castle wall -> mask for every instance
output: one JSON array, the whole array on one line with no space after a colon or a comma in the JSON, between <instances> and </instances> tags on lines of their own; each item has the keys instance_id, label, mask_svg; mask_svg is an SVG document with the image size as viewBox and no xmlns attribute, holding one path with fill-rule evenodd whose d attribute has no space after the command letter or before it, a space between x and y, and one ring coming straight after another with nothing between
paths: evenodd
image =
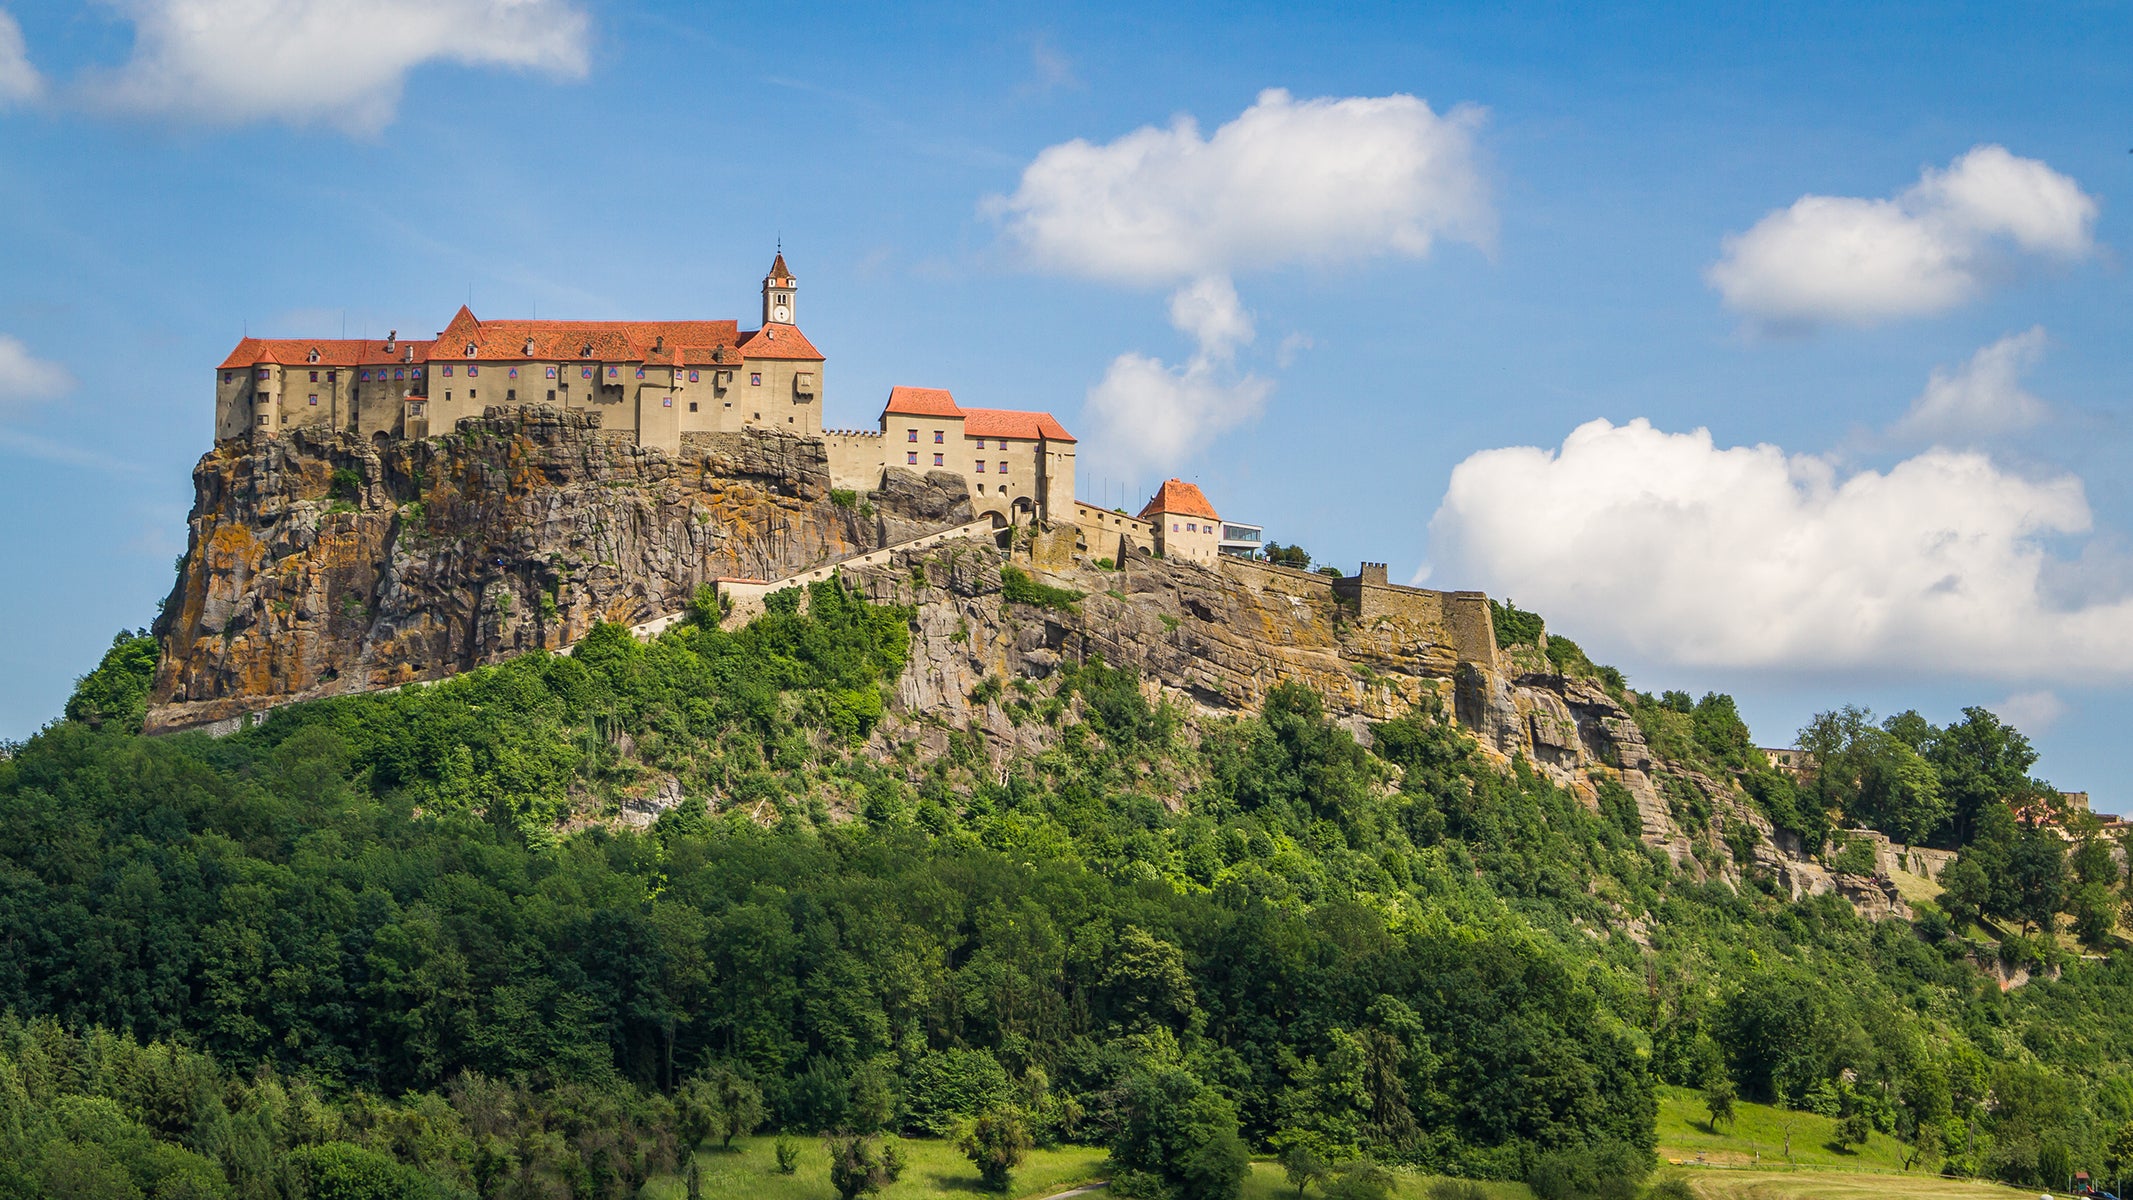
<instances>
[{"instance_id":1,"label":"castle wall","mask_svg":"<svg viewBox=\"0 0 2133 1200\"><path fill-rule=\"evenodd\" d=\"M876 490L881 486L888 447L886 437L880 431L825 431L822 435L827 453L832 486L864 492Z\"/></svg>"},{"instance_id":2,"label":"castle wall","mask_svg":"<svg viewBox=\"0 0 2133 1200\"><path fill-rule=\"evenodd\" d=\"M1154 526L1163 557L1205 564L1212 564L1219 557L1220 529L1219 521L1212 521L1202 517L1165 513L1156 515Z\"/></svg>"},{"instance_id":3,"label":"castle wall","mask_svg":"<svg viewBox=\"0 0 2133 1200\"><path fill-rule=\"evenodd\" d=\"M1107 558L1122 564L1134 550L1153 554L1157 544L1153 525L1135 518L1074 499L1068 509L1054 511L1071 511L1073 523L1080 529L1087 555L1096 558Z\"/></svg>"}]
</instances>

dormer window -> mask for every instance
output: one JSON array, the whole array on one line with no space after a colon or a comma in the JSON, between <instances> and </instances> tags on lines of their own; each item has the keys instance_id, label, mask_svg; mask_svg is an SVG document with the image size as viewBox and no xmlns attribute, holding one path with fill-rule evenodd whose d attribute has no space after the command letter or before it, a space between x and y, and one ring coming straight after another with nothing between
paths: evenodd
<instances>
[{"instance_id":1,"label":"dormer window","mask_svg":"<svg viewBox=\"0 0 2133 1200\"><path fill-rule=\"evenodd\" d=\"M581 358L588 358L592 356L594 347L592 343L589 342L582 345L580 351Z\"/></svg>"},{"instance_id":2,"label":"dormer window","mask_svg":"<svg viewBox=\"0 0 2133 1200\"><path fill-rule=\"evenodd\" d=\"M529 357L534 353L535 340L529 336L525 341L522 348L522 353Z\"/></svg>"},{"instance_id":3,"label":"dormer window","mask_svg":"<svg viewBox=\"0 0 2133 1200\"><path fill-rule=\"evenodd\" d=\"M475 357L477 353L477 344L473 342L469 342L465 344L464 353L466 357L471 358Z\"/></svg>"},{"instance_id":4,"label":"dormer window","mask_svg":"<svg viewBox=\"0 0 2133 1200\"><path fill-rule=\"evenodd\" d=\"M317 363L320 359L320 353L314 348L309 351L307 358L307 362L312 363Z\"/></svg>"}]
</instances>

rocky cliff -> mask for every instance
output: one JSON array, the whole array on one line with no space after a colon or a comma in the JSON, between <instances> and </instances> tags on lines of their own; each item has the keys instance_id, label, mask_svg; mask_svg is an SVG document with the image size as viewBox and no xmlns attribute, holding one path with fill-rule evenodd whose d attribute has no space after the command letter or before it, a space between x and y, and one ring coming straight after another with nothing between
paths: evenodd
<instances>
[{"instance_id":1,"label":"rocky cliff","mask_svg":"<svg viewBox=\"0 0 2133 1200\"><path fill-rule=\"evenodd\" d=\"M490 412L437 439L401 442L301 431L283 440L220 446L198 464L189 554L157 628L164 648L149 721L151 731L214 725L288 701L433 679L533 649L565 649L601 620L634 624L681 609L701 583L723 577L776 579L971 520L961 479L892 472L883 490L863 498L831 492L822 442L766 431L690 439L676 456L604 435L592 418L539 407ZM1656 756L1635 719L1601 683L1521 669L1534 656L1501 655L1426 602L1359 608L1320 575L1228 561L1211 567L1137 554L1111 571L1074 557L1069 532L1025 534L1011 555L982 538L846 564L839 573L871 598L914 606L913 654L874 747L884 754L908 740L942 752L951 730L979 730L997 760L1044 749L1055 730L1016 714L1016 686L1093 655L1139 670L1148 687L1200 718L1251 712L1278 682L1298 680L1324 696L1329 712L1366 740L1372 723L1421 708L1456 720L1502 763L1520 759L1596 807L1611 784L1634 798L1645 842L1694 870L1736 879L1751 865L1795 894L1841 890L1871 914L1905 911L1892 888L1868 878L1833 875L1772 828L1734 783ZM1006 600L1000 569L1012 561L1082 595L1072 606L1038 607Z\"/></svg>"},{"instance_id":2,"label":"rocky cliff","mask_svg":"<svg viewBox=\"0 0 2133 1200\"><path fill-rule=\"evenodd\" d=\"M771 578L971 518L959 479L899 474L864 504L832 496L822 442L766 431L693 437L673 456L601 433L596 416L531 407L490 411L449 435L415 442L301 430L284 439L220 445L197 464L188 553L155 629L164 649L147 726L151 732L213 724L292 700L433 679L536 648L566 648L601 620L633 623L682 608L699 584L723 576Z\"/></svg>"}]
</instances>

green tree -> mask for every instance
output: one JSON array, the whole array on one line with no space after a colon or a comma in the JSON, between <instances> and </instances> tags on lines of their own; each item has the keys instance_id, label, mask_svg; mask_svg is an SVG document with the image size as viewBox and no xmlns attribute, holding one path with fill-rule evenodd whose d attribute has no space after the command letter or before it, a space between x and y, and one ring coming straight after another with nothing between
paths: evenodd
<instances>
[{"instance_id":1,"label":"green tree","mask_svg":"<svg viewBox=\"0 0 2133 1200\"><path fill-rule=\"evenodd\" d=\"M1731 1125L1735 1119L1735 1104L1737 1093L1731 1077L1719 1072L1713 1074L1706 1084L1703 1093L1703 1101L1707 1111L1709 1127L1715 1132L1720 1121Z\"/></svg>"},{"instance_id":2,"label":"green tree","mask_svg":"<svg viewBox=\"0 0 2133 1200\"><path fill-rule=\"evenodd\" d=\"M1003 1193L1010 1191L1013 1171L1020 1166L1033 1143L1026 1121L1018 1109L998 1108L979 1115L959 1140L959 1147L978 1169L982 1186L987 1190Z\"/></svg>"},{"instance_id":3,"label":"green tree","mask_svg":"<svg viewBox=\"0 0 2133 1200\"><path fill-rule=\"evenodd\" d=\"M683 1086L677 1099L682 1125L693 1150L712 1137L718 1137L722 1149L729 1150L734 1137L751 1133L761 1125L766 1115L761 1088L730 1065L720 1064L701 1071Z\"/></svg>"},{"instance_id":4,"label":"green tree","mask_svg":"<svg viewBox=\"0 0 2133 1200\"><path fill-rule=\"evenodd\" d=\"M1311 1139L1296 1131L1289 1131L1282 1139L1289 1144L1280 1152L1278 1160L1289 1184L1295 1187L1298 1200L1303 1200L1307 1187L1315 1183L1322 1185L1330 1174L1331 1166L1314 1146L1309 1143Z\"/></svg>"},{"instance_id":5,"label":"green tree","mask_svg":"<svg viewBox=\"0 0 2133 1200\"><path fill-rule=\"evenodd\" d=\"M1871 1119L1863 1108L1855 1107L1840 1117L1835 1126L1835 1139L1840 1148L1866 1144L1873 1129Z\"/></svg>"},{"instance_id":6,"label":"green tree","mask_svg":"<svg viewBox=\"0 0 2133 1200\"><path fill-rule=\"evenodd\" d=\"M1122 1118L1111 1148L1112 1162L1130 1178L1130 1187L1165 1200L1237 1200L1249 1168L1249 1153L1239 1133L1236 1110L1229 1100L1180 1067L1160 1067L1137 1074L1127 1086Z\"/></svg>"},{"instance_id":7,"label":"green tree","mask_svg":"<svg viewBox=\"0 0 2133 1200\"><path fill-rule=\"evenodd\" d=\"M2056 915L2066 902L2066 845L2051 827L2029 822L2018 833L2008 864L2008 875L2013 901L2009 914L2022 922L2025 929L2051 929Z\"/></svg>"},{"instance_id":8,"label":"green tree","mask_svg":"<svg viewBox=\"0 0 2133 1200\"><path fill-rule=\"evenodd\" d=\"M859 1196L879 1192L895 1180L900 1171L900 1164L893 1150L866 1136L850 1133L839 1133L826 1136L825 1141L830 1161L830 1181L841 1200L855 1200Z\"/></svg>"},{"instance_id":9,"label":"green tree","mask_svg":"<svg viewBox=\"0 0 2133 1200\"><path fill-rule=\"evenodd\" d=\"M65 717L97 729L110 728L129 733L139 733L145 717L147 701L159 659L158 643L144 630L118 633L96 668L79 680L65 707Z\"/></svg>"},{"instance_id":10,"label":"green tree","mask_svg":"<svg viewBox=\"0 0 2133 1200\"><path fill-rule=\"evenodd\" d=\"M1975 838L1982 815L1990 808L2029 791L2028 773L2038 756L2026 737L1982 707L1964 708L1963 719L1942 729L1931 741L1925 755L1938 771L1942 792L1951 806L1949 845L1963 846Z\"/></svg>"}]
</instances>

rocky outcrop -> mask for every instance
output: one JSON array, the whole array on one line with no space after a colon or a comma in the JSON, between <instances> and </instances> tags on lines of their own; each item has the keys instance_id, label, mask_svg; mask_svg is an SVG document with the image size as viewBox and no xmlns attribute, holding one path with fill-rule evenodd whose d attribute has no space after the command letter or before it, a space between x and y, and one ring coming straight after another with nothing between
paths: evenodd
<instances>
[{"instance_id":1,"label":"rocky outcrop","mask_svg":"<svg viewBox=\"0 0 2133 1200\"><path fill-rule=\"evenodd\" d=\"M197 464L188 554L156 629L164 649L147 725L151 732L211 724L292 700L433 679L530 650L566 648L601 620L634 623L682 608L699 584L724 576L772 578L970 517L968 497L955 477L898 475L884 492L844 506L831 496L823 443L767 430L693 437L678 456L601 434L595 415L529 407L491 410L449 435L414 442L300 430L283 439L220 445Z\"/></svg>"}]
</instances>

